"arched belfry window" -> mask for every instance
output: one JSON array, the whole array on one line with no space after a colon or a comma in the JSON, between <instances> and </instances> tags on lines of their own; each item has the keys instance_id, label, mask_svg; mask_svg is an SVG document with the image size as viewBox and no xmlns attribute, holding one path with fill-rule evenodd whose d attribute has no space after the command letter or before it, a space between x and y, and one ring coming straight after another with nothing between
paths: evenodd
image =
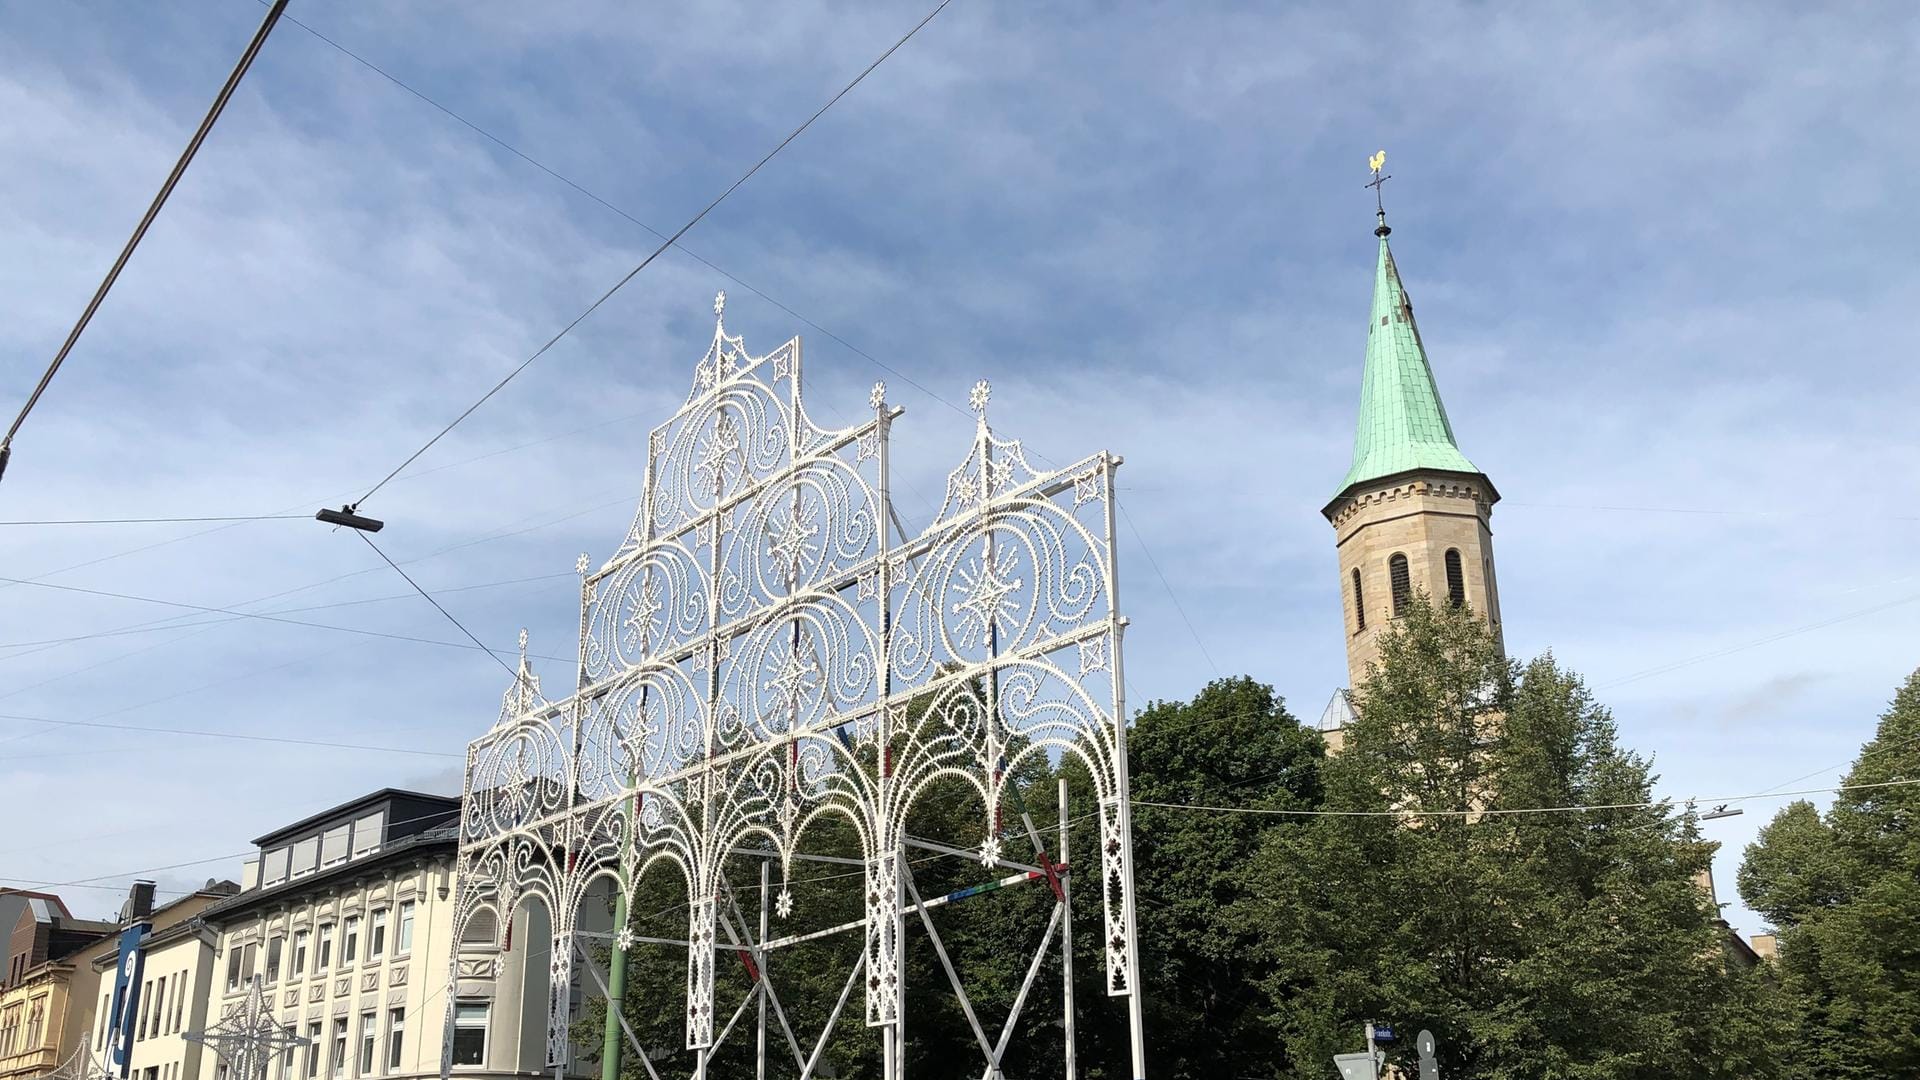
<instances>
[{"instance_id":1,"label":"arched belfry window","mask_svg":"<svg viewBox=\"0 0 1920 1080\"><path fill-rule=\"evenodd\" d=\"M1445 567L1449 604L1456 608L1463 607L1466 602L1466 596L1461 556L1457 549L1448 549L1445 554Z\"/></svg>"},{"instance_id":2,"label":"arched belfry window","mask_svg":"<svg viewBox=\"0 0 1920 1080\"><path fill-rule=\"evenodd\" d=\"M1411 602L1412 596L1409 563L1407 557L1403 554L1396 553L1389 559L1389 575L1393 614L1396 618L1404 615Z\"/></svg>"},{"instance_id":3,"label":"arched belfry window","mask_svg":"<svg viewBox=\"0 0 1920 1080\"><path fill-rule=\"evenodd\" d=\"M1351 579L1356 628L1356 632L1364 631L1366 627L1365 608L1361 574L1357 568L1351 572Z\"/></svg>"}]
</instances>

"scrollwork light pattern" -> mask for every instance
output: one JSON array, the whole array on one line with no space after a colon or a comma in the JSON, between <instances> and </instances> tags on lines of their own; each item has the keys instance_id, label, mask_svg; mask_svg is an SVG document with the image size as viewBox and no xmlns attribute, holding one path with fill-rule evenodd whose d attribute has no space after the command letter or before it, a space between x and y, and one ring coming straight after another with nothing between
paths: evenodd
<instances>
[{"instance_id":1,"label":"scrollwork light pattern","mask_svg":"<svg viewBox=\"0 0 1920 1080\"><path fill-rule=\"evenodd\" d=\"M744 846L772 854L785 876L811 825L832 814L853 824L866 861L866 1019L871 1026L898 1021L903 979L899 852L909 809L935 785L959 779L995 809L1023 761L1075 753L1088 765L1100 802L1109 992L1136 992L1120 642L1113 546L1114 455L1102 452L1057 472L1032 469L1018 441L999 438L986 423L987 385L975 386L976 434L933 521L916 537L901 536L889 497L887 440L899 410L875 386L868 419L841 430L815 424L802 403L800 340L755 358L720 319L682 407L649 436L645 490L631 528L613 556L596 569L582 557L580 655L574 694L550 703L524 659L494 728L469 746L456 893L455 936L482 907L504 916L536 896L552 914L554 958L572 957L575 911L593 879L606 874L628 890L643 873L677 869L689 888L686 1046L712 1045L714 951L728 853ZM565 1063L570 963L553 963L548 1064ZM983 850L996 848L992 810L982 824Z\"/></svg>"}]
</instances>

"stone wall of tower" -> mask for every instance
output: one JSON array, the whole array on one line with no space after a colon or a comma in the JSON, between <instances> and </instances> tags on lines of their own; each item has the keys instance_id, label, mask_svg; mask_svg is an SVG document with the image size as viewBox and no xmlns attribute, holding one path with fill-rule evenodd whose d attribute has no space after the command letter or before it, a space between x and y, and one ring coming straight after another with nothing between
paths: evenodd
<instances>
[{"instance_id":1,"label":"stone wall of tower","mask_svg":"<svg viewBox=\"0 0 1920 1080\"><path fill-rule=\"evenodd\" d=\"M1394 619L1390 564L1396 553L1407 557L1411 590L1444 604L1449 595L1445 553L1459 551L1466 604L1489 622L1498 640L1501 627L1497 575L1494 566L1490 517L1494 494L1483 477L1463 474L1413 472L1358 486L1329 506L1327 514L1336 531L1350 686L1357 687L1365 680L1367 665L1378 660L1378 636ZM1353 581L1357 570L1365 620L1359 617Z\"/></svg>"}]
</instances>

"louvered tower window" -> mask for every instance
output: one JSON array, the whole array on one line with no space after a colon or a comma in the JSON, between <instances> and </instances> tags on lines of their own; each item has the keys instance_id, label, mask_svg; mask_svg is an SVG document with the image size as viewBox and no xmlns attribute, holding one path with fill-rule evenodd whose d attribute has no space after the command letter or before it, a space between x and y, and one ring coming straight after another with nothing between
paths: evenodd
<instances>
[{"instance_id":1,"label":"louvered tower window","mask_svg":"<svg viewBox=\"0 0 1920 1080\"><path fill-rule=\"evenodd\" d=\"M1389 559L1389 574L1393 614L1396 618L1404 615L1411 602L1412 596L1409 563L1406 555L1396 553Z\"/></svg>"},{"instance_id":2,"label":"louvered tower window","mask_svg":"<svg viewBox=\"0 0 1920 1080\"><path fill-rule=\"evenodd\" d=\"M1366 627L1365 609L1361 575L1359 569L1354 569L1351 574L1353 601L1356 625L1356 632L1364 631Z\"/></svg>"},{"instance_id":3,"label":"louvered tower window","mask_svg":"<svg viewBox=\"0 0 1920 1080\"><path fill-rule=\"evenodd\" d=\"M1457 549L1448 549L1445 554L1445 567L1449 602L1452 607L1459 608L1465 606L1466 598L1461 556Z\"/></svg>"}]
</instances>

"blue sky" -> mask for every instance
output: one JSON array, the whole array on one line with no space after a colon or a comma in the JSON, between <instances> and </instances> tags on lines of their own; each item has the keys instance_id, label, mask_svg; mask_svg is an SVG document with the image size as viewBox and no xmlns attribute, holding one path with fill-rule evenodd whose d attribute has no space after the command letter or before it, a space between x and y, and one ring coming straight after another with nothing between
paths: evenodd
<instances>
[{"instance_id":1,"label":"blue sky","mask_svg":"<svg viewBox=\"0 0 1920 1080\"><path fill-rule=\"evenodd\" d=\"M993 379L996 424L1058 462L1104 446L1126 455L1124 503L1145 542L1122 546L1129 677L1138 698L1187 697L1218 672L1271 681L1309 721L1345 676L1332 531L1316 513L1347 466L1374 256L1364 159L1387 147L1395 247L1461 445L1506 495L1494 518L1508 646L1582 671L1675 796L1750 793L1852 758L1896 684L1920 661L1920 460L1911 325L1920 300L1911 186L1920 169L1920 26L1902 5L1858 5L1844 18L1775 4L1587 12L1569 6L1027 5L960 0L685 239L686 246L902 374L894 376L685 254L667 255L373 502L390 552L488 643L571 658L576 630L575 556L612 552L638 498L646 431L676 404L706 341L713 292L729 290L729 326L762 351L801 333L815 408L851 417L878 376L909 411L895 442L905 515L923 517L969 426L949 403ZM281 27L22 437L0 494L0 519L304 512L363 490L641 258L652 237L289 23ZM918 5L358 5L296 0L295 15L641 221L670 232L925 13ZM246 0L132 8L78 0L0 9L0 401L26 394L262 15ZM480 653L244 619L0 652L0 713L400 745L454 756L493 721L505 676ZM164 889L232 873L251 836L378 785L454 787L456 760L0 722L0 792L17 827L0 832L0 879L64 881L210 859L159 873ZM287 617L452 641L458 634L356 541L306 520L230 527L0 528L0 575L202 604L266 610L366 601ZM30 586L0 587L0 645L96 633L183 612ZM1738 851L1777 803L1710 825L1726 901ZM89 914L113 907L115 890L63 889Z\"/></svg>"}]
</instances>

